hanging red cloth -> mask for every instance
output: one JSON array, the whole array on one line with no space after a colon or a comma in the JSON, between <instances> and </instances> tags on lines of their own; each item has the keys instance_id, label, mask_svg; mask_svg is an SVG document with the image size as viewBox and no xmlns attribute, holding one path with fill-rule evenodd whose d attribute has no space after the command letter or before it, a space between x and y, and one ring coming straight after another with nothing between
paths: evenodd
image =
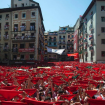
<instances>
[{"instance_id":1,"label":"hanging red cloth","mask_svg":"<svg viewBox=\"0 0 105 105\"><path fill-rule=\"evenodd\" d=\"M19 94L22 94L24 92L12 90L7 90L1 89L0 91L0 95L1 95L6 99L9 101L10 100Z\"/></svg>"},{"instance_id":2,"label":"hanging red cloth","mask_svg":"<svg viewBox=\"0 0 105 105\"><path fill-rule=\"evenodd\" d=\"M69 101L74 97L76 96L74 95L62 95L60 96L64 99L70 100Z\"/></svg>"},{"instance_id":3,"label":"hanging red cloth","mask_svg":"<svg viewBox=\"0 0 105 105\"><path fill-rule=\"evenodd\" d=\"M105 100L95 99L88 99L88 103L91 105L105 105Z\"/></svg>"},{"instance_id":4,"label":"hanging red cloth","mask_svg":"<svg viewBox=\"0 0 105 105\"><path fill-rule=\"evenodd\" d=\"M6 87L2 87L2 89L10 90L14 89L14 90L18 87L16 86L4 86Z\"/></svg>"},{"instance_id":5,"label":"hanging red cloth","mask_svg":"<svg viewBox=\"0 0 105 105\"><path fill-rule=\"evenodd\" d=\"M79 89L78 88L77 86L71 86L69 87L64 87L64 89L71 93L71 94Z\"/></svg>"},{"instance_id":6,"label":"hanging red cloth","mask_svg":"<svg viewBox=\"0 0 105 105\"><path fill-rule=\"evenodd\" d=\"M19 102L6 101L2 101L1 104L4 105L29 105L27 103Z\"/></svg>"},{"instance_id":7,"label":"hanging red cloth","mask_svg":"<svg viewBox=\"0 0 105 105\"><path fill-rule=\"evenodd\" d=\"M27 104L40 105L53 105L53 102L45 102L34 100L30 98L31 99L25 99L27 98L23 99L23 102L26 102Z\"/></svg>"},{"instance_id":8,"label":"hanging red cloth","mask_svg":"<svg viewBox=\"0 0 105 105\"><path fill-rule=\"evenodd\" d=\"M32 96L36 91L36 89L26 89L22 90L24 91L30 96Z\"/></svg>"},{"instance_id":9,"label":"hanging red cloth","mask_svg":"<svg viewBox=\"0 0 105 105\"><path fill-rule=\"evenodd\" d=\"M87 90L89 91L84 91L91 97L92 97L98 92L95 90Z\"/></svg>"}]
</instances>

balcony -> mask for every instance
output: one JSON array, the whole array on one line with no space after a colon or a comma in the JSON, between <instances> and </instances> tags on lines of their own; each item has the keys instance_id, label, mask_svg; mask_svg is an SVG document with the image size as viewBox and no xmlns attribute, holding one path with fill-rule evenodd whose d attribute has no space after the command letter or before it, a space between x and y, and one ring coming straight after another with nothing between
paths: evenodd
<instances>
[{"instance_id":1,"label":"balcony","mask_svg":"<svg viewBox=\"0 0 105 105\"><path fill-rule=\"evenodd\" d=\"M93 35L89 35L89 40L93 40Z\"/></svg>"},{"instance_id":2,"label":"balcony","mask_svg":"<svg viewBox=\"0 0 105 105\"><path fill-rule=\"evenodd\" d=\"M58 40L54 39L49 39L49 42L56 42Z\"/></svg>"},{"instance_id":3,"label":"balcony","mask_svg":"<svg viewBox=\"0 0 105 105\"><path fill-rule=\"evenodd\" d=\"M20 30L22 31L26 31L26 26L20 26Z\"/></svg>"},{"instance_id":4,"label":"balcony","mask_svg":"<svg viewBox=\"0 0 105 105\"><path fill-rule=\"evenodd\" d=\"M11 32L22 32L25 31L26 32L27 31L36 32L36 30L32 28L31 30L31 28L28 30L26 30L26 26L20 26L20 31L18 29L18 27L13 28L13 31Z\"/></svg>"},{"instance_id":5,"label":"balcony","mask_svg":"<svg viewBox=\"0 0 105 105\"><path fill-rule=\"evenodd\" d=\"M25 42L30 41L35 41L35 36L27 35L29 36L17 36L12 38L12 41L27 41Z\"/></svg>"},{"instance_id":6,"label":"balcony","mask_svg":"<svg viewBox=\"0 0 105 105\"><path fill-rule=\"evenodd\" d=\"M10 17L5 17L5 20L8 20L9 18Z\"/></svg>"},{"instance_id":7,"label":"balcony","mask_svg":"<svg viewBox=\"0 0 105 105\"><path fill-rule=\"evenodd\" d=\"M84 52L87 52L87 47L85 47L84 50Z\"/></svg>"},{"instance_id":8,"label":"balcony","mask_svg":"<svg viewBox=\"0 0 105 105\"><path fill-rule=\"evenodd\" d=\"M4 46L3 52L9 52L11 50L9 48L5 47Z\"/></svg>"},{"instance_id":9,"label":"balcony","mask_svg":"<svg viewBox=\"0 0 105 105\"><path fill-rule=\"evenodd\" d=\"M67 55L67 53L65 52L63 52L62 55Z\"/></svg>"},{"instance_id":10,"label":"balcony","mask_svg":"<svg viewBox=\"0 0 105 105\"><path fill-rule=\"evenodd\" d=\"M35 26L30 26L30 31L35 31Z\"/></svg>"},{"instance_id":11,"label":"balcony","mask_svg":"<svg viewBox=\"0 0 105 105\"><path fill-rule=\"evenodd\" d=\"M58 42L58 44L66 44L66 42Z\"/></svg>"},{"instance_id":12,"label":"balcony","mask_svg":"<svg viewBox=\"0 0 105 105\"><path fill-rule=\"evenodd\" d=\"M48 54L46 51L45 54Z\"/></svg>"},{"instance_id":13,"label":"balcony","mask_svg":"<svg viewBox=\"0 0 105 105\"><path fill-rule=\"evenodd\" d=\"M9 25L5 25L4 28L4 30L8 30L9 29Z\"/></svg>"},{"instance_id":14,"label":"balcony","mask_svg":"<svg viewBox=\"0 0 105 105\"><path fill-rule=\"evenodd\" d=\"M91 46L90 48L89 46L89 50L92 51L95 49Z\"/></svg>"},{"instance_id":15,"label":"balcony","mask_svg":"<svg viewBox=\"0 0 105 105\"><path fill-rule=\"evenodd\" d=\"M4 40L8 40L9 39L9 35L4 35L3 38Z\"/></svg>"},{"instance_id":16,"label":"balcony","mask_svg":"<svg viewBox=\"0 0 105 105\"><path fill-rule=\"evenodd\" d=\"M93 62L93 57L91 55L91 62Z\"/></svg>"},{"instance_id":17,"label":"balcony","mask_svg":"<svg viewBox=\"0 0 105 105\"><path fill-rule=\"evenodd\" d=\"M13 47L12 52L16 52L17 54L18 50L17 48L14 48Z\"/></svg>"},{"instance_id":18,"label":"balcony","mask_svg":"<svg viewBox=\"0 0 105 105\"><path fill-rule=\"evenodd\" d=\"M59 37L60 40L65 40L65 38L63 38Z\"/></svg>"},{"instance_id":19,"label":"balcony","mask_svg":"<svg viewBox=\"0 0 105 105\"><path fill-rule=\"evenodd\" d=\"M49 35L58 35L58 33L56 32L52 32L54 33L49 33Z\"/></svg>"},{"instance_id":20,"label":"balcony","mask_svg":"<svg viewBox=\"0 0 105 105\"><path fill-rule=\"evenodd\" d=\"M93 26L92 23L89 27L89 31L90 29L92 32L93 28Z\"/></svg>"},{"instance_id":21,"label":"balcony","mask_svg":"<svg viewBox=\"0 0 105 105\"><path fill-rule=\"evenodd\" d=\"M14 32L18 32L18 27L15 27L14 30Z\"/></svg>"},{"instance_id":22,"label":"balcony","mask_svg":"<svg viewBox=\"0 0 105 105\"><path fill-rule=\"evenodd\" d=\"M66 31L59 31L59 34L66 34Z\"/></svg>"},{"instance_id":23,"label":"balcony","mask_svg":"<svg viewBox=\"0 0 105 105\"><path fill-rule=\"evenodd\" d=\"M69 42L68 40L67 44L73 44L73 42Z\"/></svg>"},{"instance_id":24,"label":"balcony","mask_svg":"<svg viewBox=\"0 0 105 105\"><path fill-rule=\"evenodd\" d=\"M87 39L84 39L84 43L87 43Z\"/></svg>"},{"instance_id":25,"label":"balcony","mask_svg":"<svg viewBox=\"0 0 105 105\"><path fill-rule=\"evenodd\" d=\"M44 42L47 43L47 41Z\"/></svg>"},{"instance_id":26,"label":"balcony","mask_svg":"<svg viewBox=\"0 0 105 105\"><path fill-rule=\"evenodd\" d=\"M74 53L73 50L71 51L66 52L69 54L73 54Z\"/></svg>"},{"instance_id":27,"label":"balcony","mask_svg":"<svg viewBox=\"0 0 105 105\"><path fill-rule=\"evenodd\" d=\"M21 48L17 51L22 52L35 52L35 49L33 48L25 48L21 49Z\"/></svg>"},{"instance_id":28,"label":"balcony","mask_svg":"<svg viewBox=\"0 0 105 105\"><path fill-rule=\"evenodd\" d=\"M48 45L48 47L57 47L57 45Z\"/></svg>"},{"instance_id":29,"label":"balcony","mask_svg":"<svg viewBox=\"0 0 105 105\"><path fill-rule=\"evenodd\" d=\"M68 50L73 50L73 47L67 47Z\"/></svg>"}]
</instances>

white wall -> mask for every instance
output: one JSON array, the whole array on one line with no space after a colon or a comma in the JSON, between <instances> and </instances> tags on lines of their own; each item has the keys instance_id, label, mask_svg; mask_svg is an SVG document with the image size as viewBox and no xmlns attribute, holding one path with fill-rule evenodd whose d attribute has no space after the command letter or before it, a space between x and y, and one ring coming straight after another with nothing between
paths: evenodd
<instances>
[{"instance_id":1,"label":"white wall","mask_svg":"<svg viewBox=\"0 0 105 105\"><path fill-rule=\"evenodd\" d=\"M105 22L101 22L101 16L105 17L105 11L101 11L101 6L105 6L105 1L97 1L97 5L96 3L97 7L97 15L96 28L97 36L96 34L97 38L97 41L96 39L97 43L97 47L96 52L97 50L97 56L96 57L97 61L105 61L105 57L102 57L101 55L101 51L105 51L105 44L101 44L101 39L105 39L105 33L102 33L101 31L101 27L105 27Z\"/></svg>"},{"instance_id":2,"label":"white wall","mask_svg":"<svg viewBox=\"0 0 105 105\"><path fill-rule=\"evenodd\" d=\"M87 41L88 42L88 47L87 47L88 57L87 57L87 62L91 62L91 51L89 50L89 47L91 45L91 41L89 40L89 36L91 34L91 31L89 30L89 28L91 24L91 16L90 16L91 12L93 12L93 29L94 29L94 33L93 33L93 40L96 45L96 4L93 5L93 7L91 9L88 13L85 18L87 19L87 34L88 34ZM93 48L94 50L93 51L94 51L93 62L95 62L96 61L96 46L93 46ZM83 34L85 36L85 29L84 31ZM85 60L85 55L84 55L84 61L86 62ZM85 28L85 25L84 25L84 28ZM84 20L85 21L85 19ZM84 23L85 24L85 23Z\"/></svg>"}]
</instances>

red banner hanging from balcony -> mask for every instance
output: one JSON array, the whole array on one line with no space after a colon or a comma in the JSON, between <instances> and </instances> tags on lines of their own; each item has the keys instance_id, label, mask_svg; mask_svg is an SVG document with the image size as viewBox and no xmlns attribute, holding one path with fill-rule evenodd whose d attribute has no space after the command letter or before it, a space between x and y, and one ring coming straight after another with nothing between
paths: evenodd
<instances>
[{"instance_id":1,"label":"red banner hanging from balcony","mask_svg":"<svg viewBox=\"0 0 105 105\"><path fill-rule=\"evenodd\" d=\"M26 48L24 49L19 49L19 52L34 52L35 51L34 48L28 48L30 49Z\"/></svg>"},{"instance_id":2,"label":"red banner hanging from balcony","mask_svg":"<svg viewBox=\"0 0 105 105\"><path fill-rule=\"evenodd\" d=\"M74 60L77 61L79 61L79 54L77 53L73 53L75 54L67 54L68 57L73 56L74 56Z\"/></svg>"}]
</instances>

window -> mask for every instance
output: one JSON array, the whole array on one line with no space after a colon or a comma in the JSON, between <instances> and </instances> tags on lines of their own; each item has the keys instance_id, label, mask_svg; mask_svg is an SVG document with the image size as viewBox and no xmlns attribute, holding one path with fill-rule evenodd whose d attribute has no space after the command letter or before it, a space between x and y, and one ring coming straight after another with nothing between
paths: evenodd
<instances>
[{"instance_id":1,"label":"window","mask_svg":"<svg viewBox=\"0 0 105 105\"><path fill-rule=\"evenodd\" d=\"M101 27L101 32L105 32L105 27Z\"/></svg>"},{"instance_id":2,"label":"window","mask_svg":"<svg viewBox=\"0 0 105 105\"><path fill-rule=\"evenodd\" d=\"M34 33L31 33L31 37L34 37L35 36Z\"/></svg>"},{"instance_id":3,"label":"window","mask_svg":"<svg viewBox=\"0 0 105 105\"><path fill-rule=\"evenodd\" d=\"M44 37L47 38L47 36Z\"/></svg>"},{"instance_id":4,"label":"window","mask_svg":"<svg viewBox=\"0 0 105 105\"><path fill-rule=\"evenodd\" d=\"M22 3L22 7L24 7L24 3Z\"/></svg>"},{"instance_id":5,"label":"window","mask_svg":"<svg viewBox=\"0 0 105 105\"><path fill-rule=\"evenodd\" d=\"M70 50L68 50L68 53L70 53Z\"/></svg>"},{"instance_id":6,"label":"window","mask_svg":"<svg viewBox=\"0 0 105 105\"><path fill-rule=\"evenodd\" d=\"M22 36L25 36L24 32L23 34L22 32Z\"/></svg>"},{"instance_id":7,"label":"window","mask_svg":"<svg viewBox=\"0 0 105 105\"><path fill-rule=\"evenodd\" d=\"M35 17L35 12L32 12L32 17Z\"/></svg>"},{"instance_id":8,"label":"window","mask_svg":"<svg viewBox=\"0 0 105 105\"><path fill-rule=\"evenodd\" d=\"M22 13L22 18L26 18L26 13Z\"/></svg>"},{"instance_id":9,"label":"window","mask_svg":"<svg viewBox=\"0 0 105 105\"><path fill-rule=\"evenodd\" d=\"M105 44L105 39L101 39L101 44Z\"/></svg>"},{"instance_id":10,"label":"window","mask_svg":"<svg viewBox=\"0 0 105 105\"><path fill-rule=\"evenodd\" d=\"M65 46L62 47L65 48Z\"/></svg>"},{"instance_id":11,"label":"window","mask_svg":"<svg viewBox=\"0 0 105 105\"><path fill-rule=\"evenodd\" d=\"M56 58L56 55L54 55L52 56Z\"/></svg>"},{"instance_id":12,"label":"window","mask_svg":"<svg viewBox=\"0 0 105 105\"><path fill-rule=\"evenodd\" d=\"M2 17L2 15L0 15L0 20Z\"/></svg>"},{"instance_id":13,"label":"window","mask_svg":"<svg viewBox=\"0 0 105 105\"><path fill-rule=\"evenodd\" d=\"M15 14L15 19L18 18L18 14Z\"/></svg>"},{"instance_id":14,"label":"window","mask_svg":"<svg viewBox=\"0 0 105 105\"><path fill-rule=\"evenodd\" d=\"M30 30L32 31L33 30L34 32L35 28L35 23L30 23Z\"/></svg>"},{"instance_id":15,"label":"window","mask_svg":"<svg viewBox=\"0 0 105 105\"><path fill-rule=\"evenodd\" d=\"M26 29L26 24L24 23L23 22L21 28L20 26L21 30L21 31L25 31Z\"/></svg>"},{"instance_id":16,"label":"window","mask_svg":"<svg viewBox=\"0 0 105 105\"><path fill-rule=\"evenodd\" d=\"M17 6L17 4L15 4L15 9Z\"/></svg>"},{"instance_id":17,"label":"window","mask_svg":"<svg viewBox=\"0 0 105 105\"><path fill-rule=\"evenodd\" d=\"M59 49L61 49L61 46L59 46Z\"/></svg>"},{"instance_id":18,"label":"window","mask_svg":"<svg viewBox=\"0 0 105 105\"><path fill-rule=\"evenodd\" d=\"M51 43L48 44L51 45Z\"/></svg>"},{"instance_id":19,"label":"window","mask_svg":"<svg viewBox=\"0 0 105 105\"><path fill-rule=\"evenodd\" d=\"M17 34L14 34L14 37L17 37Z\"/></svg>"},{"instance_id":20,"label":"window","mask_svg":"<svg viewBox=\"0 0 105 105\"><path fill-rule=\"evenodd\" d=\"M62 37L65 38L65 36Z\"/></svg>"},{"instance_id":21,"label":"window","mask_svg":"<svg viewBox=\"0 0 105 105\"><path fill-rule=\"evenodd\" d=\"M104 57L105 57L105 51L101 51L101 56Z\"/></svg>"},{"instance_id":22,"label":"window","mask_svg":"<svg viewBox=\"0 0 105 105\"><path fill-rule=\"evenodd\" d=\"M56 43L53 44L56 45Z\"/></svg>"},{"instance_id":23,"label":"window","mask_svg":"<svg viewBox=\"0 0 105 105\"><path fill-rule=\"evenodd\" d=\"M30 43L29 46L29 48L34 48L34 43Z\"/></svg>"},{"instance_id":24,"label":"window","mask_svg":"<svg viewBox=\"0 0 105 105\"><path fill-rule=\"evenodd\" d=\"M4 57L6 60L8 57L8 55L6 53Z\"/></svg>"},{"instance_id":25,"label":"window","mask_svg":"<svg viewBox=\"0 0 105 105\"><path fill-rule=\"evenodd\" d=\"M47 50L44 51L47 52Z\"/></svg>"},{"instance_id":26,"label":"window","mask_svg":"<svg viewBox=\"0 0 105 105\"><path fill-rule=\"evenodd\" d=\"M101 6L101 11L105 11L105 6Z\"/></svg>"},{"instance_id":27,"label":"window","mask_svg":"<svg viewBox=\"0 0 105 105\"><path fill-rule=\"evenodd\" d=\"M20 48L25 48L25 44L20 44Z\"/></svg>"},{"instance_id":28,"label":"window","mask_svg":"<svg viewBox=\"0 0 105 105\"><path fill-rule=\"evenodd\" d=\"M101 17L101 21L104 22L105 22L105 17Z\"/></svg>"},{"instance_id":29,"label":"window","mask_svg":"<svg viewBox=\"0 0 105 105\"><path fill-rule=\"evenodd\" d=\"M8 47L8 43L5 43L4 46L7 47Z\"/></svg>"},{"instance_id":30,"label":"window","mask_svg":"<svg viewBox=\"0 0 105 105\"><path fill-rule=\"evenodd\" d=\"M48 56L51 57L51 55Z\"/></svg>"},{"instance_id":31,"label":"window","mask_svg":"<svg viewBox=\"0 0 105 105\"><path fill-rule=\"evenodd\" d=\"M61 39L61 36L58 37Z\"/></svg>"},{"instance_id":32,"label":"window","mask_svg":"<svg viewBox=\"0 0 105 105\"><path fill-rule=\"evenodd\" d=\"M14 30L15 32L18 31L18 24L14 24Z\"/></svg>"},{"instance_id":33,"label":"window","mask_svg":"<svg viewBox=\"0 0 105 105\"><path fill-rule=\"evenodd\" d=\"M70 35L68 35L68 38L70 38Z\"/></svg>"},{"instance_id":34,"label":"window","mask_svg":"<svg viewBox=\"0 0 105 105\"><path fill-rule=\"evenodd\" d=\"M21 55L21 60L24 60L24 55Z\"/></svg>"},{"instance_id":35,"label":"window","mask_svg":"<svg viewBox=\"0 0 105 105\"><path fill-rule=\"evenodd\" d=\"M8 32L5 32L5 35L8 35Z\"/></svg>"},{"instance_id":36,"label":"window","mask_svg":"<svg viewBox=\"0 0 105 105\"><path fill-rule=\"evenodd\" d=\"M16 60L17 59L17 55L13 55L13 60Z\"/></svg>"},{"instance_id":37,"label":"window","mask_svg":"<svg viewBox=\"0 0 105 105\"><path fill-rule=\"evenodd\" d=\"M30 60L34 60L34 54L30 54Z\"/></svg>"},{"instance_id":38,"label":"window","mask_svg":"<svg viewBox=\"0 0 105 105\"><path fill-rule=\"evenodd\" d=\"M6 22L6 25L9 25L9 22Z\"/></svg>"},{"instance_id":39,"label":"window","mask_svg":"<svg viewBox=\"0 0 105 105\"><path fill-rule=\"evenodd\" d=\"M35 5L36 4L32 4L33 8Z\"/></svg>"},{"instance_id":40,"label":"window","mask_svg":"<svg viewBox=\"0 0 105 105\"><path fill-rule=\"evenodd\" d=\"M1 29L1 22L0 24L0 31Z\"/></svg>"},{"instance_id":41,"label":"window","mask_svg":"<svg viewBox=\"0 0 105 105\"><path fill-rule=\"evenodd\" d=\"M9 18L9 14L6 14L6 18Z\"/></svg>"}]
</instances>

